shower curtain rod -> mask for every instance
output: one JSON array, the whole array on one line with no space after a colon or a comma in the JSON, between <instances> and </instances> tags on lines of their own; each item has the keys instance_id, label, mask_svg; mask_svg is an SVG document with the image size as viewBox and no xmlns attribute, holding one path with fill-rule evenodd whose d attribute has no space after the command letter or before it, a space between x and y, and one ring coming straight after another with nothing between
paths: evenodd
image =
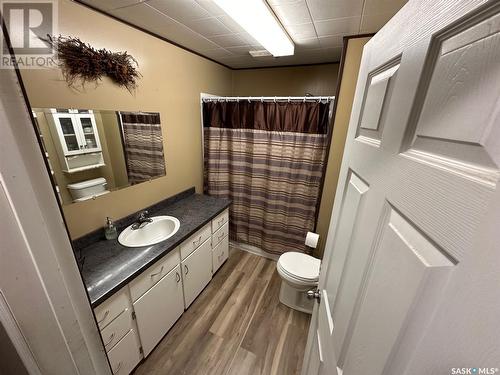
<instances>
[{"instance_id":1,"label":"shower curtain rod","mask_svg":"<svg viewBox=\"0 0 500 375\"><path fill-rule=\"evenodd\" d=\"M304 101L330 101L334 99L334 96L276 96L272 97L268 96L247 96L225 97L214 96L212 97L203 97L202 100L203 102L212 101L237 101L242 100L253 101L251 100L258 101Z\"/></svg>"}]
</instances>

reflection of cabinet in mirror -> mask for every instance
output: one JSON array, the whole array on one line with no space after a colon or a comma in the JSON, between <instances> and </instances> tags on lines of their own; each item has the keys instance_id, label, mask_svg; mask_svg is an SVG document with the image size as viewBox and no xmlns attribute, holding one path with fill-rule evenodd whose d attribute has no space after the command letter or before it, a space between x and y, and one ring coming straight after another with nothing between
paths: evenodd
<instances>
[{"instance_id":1,"label":"reflection of cabinet in mirror","mask_svg":"<svg viewBox=\"0 0 500 375\"><path fill-rule=\"evenodd\" d=\"M105 165L102 153L101 145L94 115L92 110L60 109L50 109L50 123L58 137L59 141L55 143L63 171L67 173L72 173L89 169L101 167Z\"/></svg>"}]
</instances>

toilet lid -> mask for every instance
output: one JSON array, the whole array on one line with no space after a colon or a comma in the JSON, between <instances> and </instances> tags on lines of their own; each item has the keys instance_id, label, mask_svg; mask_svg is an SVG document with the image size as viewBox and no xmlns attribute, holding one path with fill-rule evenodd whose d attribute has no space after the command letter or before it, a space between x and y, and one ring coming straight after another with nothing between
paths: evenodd
<instances>
[{"instance_id":1,"label":"toilet lid","mask_svg":"<svg viewBox=\"0 0 500 375\"><path fill-rule=\"evenodd\" d=\"M321 261L320 260L306 254L295 252L288 252L283 254L279 258L278 263L281 268L288 274L299 279L306 280L314 281L318 280Z\"/></svg>"}]
</instances>

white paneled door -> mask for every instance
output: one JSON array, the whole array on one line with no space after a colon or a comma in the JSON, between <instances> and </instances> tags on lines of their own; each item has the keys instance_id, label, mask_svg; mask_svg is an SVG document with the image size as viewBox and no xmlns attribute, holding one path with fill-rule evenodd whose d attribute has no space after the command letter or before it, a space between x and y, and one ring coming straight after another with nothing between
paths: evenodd
<instances>
[{"instance_id":1,"label":"white paneled door","mask_svg":"<svg viewBox=\"0 0 500 375\"><path fill-rule=\"evenodd\" d=\"M500 366L500 192L498 188L500 166L500 2L465 0L412 0L366 45L363 55L331 225L321 272L318 294L319 298L314 310L303 371L303 375L334 374L350 375L495 374Z\"/></svg>"}]
</instances>

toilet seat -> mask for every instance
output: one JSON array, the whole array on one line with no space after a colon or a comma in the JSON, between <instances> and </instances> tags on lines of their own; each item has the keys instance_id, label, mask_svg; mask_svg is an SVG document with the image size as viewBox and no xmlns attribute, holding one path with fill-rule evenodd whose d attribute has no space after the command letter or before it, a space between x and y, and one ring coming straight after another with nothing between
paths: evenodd
<instances>
[{"instance_id":1,"label":"toilet seat","mask_svg":"<svg viewBox=\"0 0 500 375\"><path fill-rule=\"evenodd\" d=\"M288 252L281 255L278 261L277 266L278 272L285 278L289 279L290 281L302 284L314 284L318 282L319 278L319 273L321 261L320 260L306 254L295 252Z\"/></svg>"}]
</instances>

